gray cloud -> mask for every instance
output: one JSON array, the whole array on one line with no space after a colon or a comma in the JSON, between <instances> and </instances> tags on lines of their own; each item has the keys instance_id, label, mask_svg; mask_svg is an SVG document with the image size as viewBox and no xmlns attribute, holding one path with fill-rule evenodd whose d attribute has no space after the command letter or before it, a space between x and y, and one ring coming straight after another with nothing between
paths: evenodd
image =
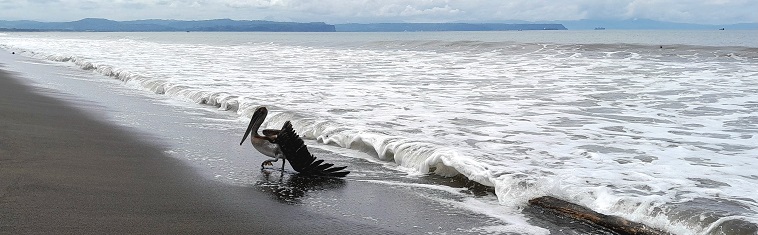
<instances>
[{"instance_id":1,"label":"gray cloud","mask_svg":"<svg viewBox=\"0 0 758 235\"><path fill-rule=\"evenodd\" d=\"M522 20L531 21L594 19L625 19L642 18L677 22L718 24L748 22L758 22L758 14L752 13L756 8L755 0L680 0L676 1L662 0L357 0L353 1L335 0L19 0L0 0L0 18L7 20L28 19L50 21L73 20L90 17L98 17L119 20L127 20L149 18L174 19L202 19L221 18L244 19L283 19L297 21L325 21L331 23L359 22L421 22L490 21Z\"/></svg>"},{"instance_id":2,"label":"gray cloud","mask_svg":"<svg viewBox=\"0 0 758 235\"><path fill-rule=\"evenodd\" d=\"M35 4L50 4L59 3L62 1L58 0L28 0L28 2Z\"/></svg>"}]
</instances>

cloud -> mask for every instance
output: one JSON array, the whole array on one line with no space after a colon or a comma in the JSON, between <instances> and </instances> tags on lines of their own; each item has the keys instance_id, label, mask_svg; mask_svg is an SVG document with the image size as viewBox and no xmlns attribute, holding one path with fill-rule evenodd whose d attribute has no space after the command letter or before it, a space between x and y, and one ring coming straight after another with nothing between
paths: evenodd
<instances>
[{"instance_id":1,"label":"cloud","mask_svg":"<svg viewBox=\"0 0 758 235\"><path fill-rule=\"evenodd\" d=\"M49 4L62 2L59 0L28 0L28 2L35 4Z\"/></svg>"},{"instance_id":2,"label":"cloud","mask_svg":"<svg viewBox=\"0 0 758 235\"><path fill-rule=\"evenodd\" d=\"M284 2L280 0L259 0L245 1L229 0L224 2L225 5L232 8L270 8L278 6L282 7L286 7Z\"/></svg>"},{"instance_id":3,"label":"cloud","mask_svg":"<svg viewBox=\"0 0 758 235\"><path fill-rule=\"evenodd\" d=\"M656 0L634 0L626 6L627 11L626 15L630 17L652 19L667 21L682 22L707 22L715 24L741 22L758 22L758 17L753 13L757 8L754 2L743 0L710 0L706 1L700 0L680 0L676 1Z\"/></svg>"}]
</instances>

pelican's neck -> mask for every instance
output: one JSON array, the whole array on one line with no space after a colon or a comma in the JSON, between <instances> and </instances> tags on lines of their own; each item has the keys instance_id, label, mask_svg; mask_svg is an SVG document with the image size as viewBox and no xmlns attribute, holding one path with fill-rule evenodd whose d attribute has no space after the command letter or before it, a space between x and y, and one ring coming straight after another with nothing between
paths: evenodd
<instances>
[{"instance_id":1,"label":"pelican's neck","mask_svg":"<svg viewBox=\"0 0 758 235\"><path fill-rule=\"evenodd\" d=\"M253 139L261 137L258 132L261 126L267 115L267 111L263 106L255 111L247 129L240 144L242 144L248 136L248 135L252 135Z\"/></svg>"},{"instance_id":2,"label":"pelican's neck","mask_svg":"<svg viewBox=\"0 0 758 235\"><path fill-rule=\"evenodd\" d=\"M251 120L252 130L251 129L253 137L261 137L260 133L259 135L259 130L267 115L268 114L264 113L253 118L253 120Z\"/></svg>"}]
</instances>

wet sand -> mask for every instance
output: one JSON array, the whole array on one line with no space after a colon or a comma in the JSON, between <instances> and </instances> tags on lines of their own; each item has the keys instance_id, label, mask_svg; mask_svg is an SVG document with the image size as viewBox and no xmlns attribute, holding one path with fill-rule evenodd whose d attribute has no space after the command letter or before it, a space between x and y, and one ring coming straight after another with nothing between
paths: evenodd
<instances>
[{"instance_id":1,"label":"wet sand","mask_svg":"<svg viewBox=\"0 0 758 235\"><path fill-rule=\"evenodd\" d=\"M227 185L203 178L183 162L165 155L164 149L151 143L151 136L137 134L104 122L62 101L45 95L54 91L25 85L13 74L0 70L0 234L55 233L59 234L166 233L321 234L389 234L398 232L317 214L271 200L269 195L251 188Z\"/></svg>"}]
</instances>

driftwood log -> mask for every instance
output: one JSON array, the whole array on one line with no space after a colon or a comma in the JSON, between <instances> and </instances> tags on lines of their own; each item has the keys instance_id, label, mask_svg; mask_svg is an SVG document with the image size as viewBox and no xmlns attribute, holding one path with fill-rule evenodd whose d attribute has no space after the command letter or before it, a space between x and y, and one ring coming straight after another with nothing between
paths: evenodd
<instances>
[{"instance_id":1,"label":"driftwood log","mask_svg":"<svg viewBox=\"0 0 758 235\"><path fill-rule=\"evenodd\" d=\"M582 206L549 196L544 196L529 200L529 204L557 214L566 217L586 223L595 226L612 231L619 234L640 235L669 235L669 233L653 228L643 224L627 220L623 218L616 216L602 214Z\"/></svg>"}]
</instances>

